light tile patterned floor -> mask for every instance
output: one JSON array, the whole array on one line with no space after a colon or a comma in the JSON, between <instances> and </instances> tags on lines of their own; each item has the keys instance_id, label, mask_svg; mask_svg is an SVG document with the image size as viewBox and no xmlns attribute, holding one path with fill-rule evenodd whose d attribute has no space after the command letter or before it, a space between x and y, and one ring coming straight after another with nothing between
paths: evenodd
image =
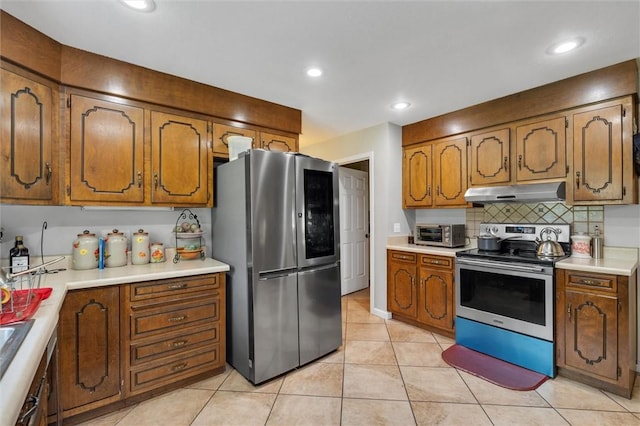
<instances>
[{"instance_id":1,"label":"light tile patterned floor","mask_svg":"<svg viewBox=\"0 0 640 426\"><path fill-rule=\"evenodd\" d=\"M91 421L86 424L112 426L181 425L345 425L525 425L640 425L640 379L631 401L561 377L546 381L537 391L522 392L507 390L450 367L441 360L441 352L454 343L451 339L393 320L386 321L369 314L369 294L366 290L343 297L344 344L339 350L317 361L258 387L252 385L229 366L223 374Z\"/></svg>"}]
</instances>

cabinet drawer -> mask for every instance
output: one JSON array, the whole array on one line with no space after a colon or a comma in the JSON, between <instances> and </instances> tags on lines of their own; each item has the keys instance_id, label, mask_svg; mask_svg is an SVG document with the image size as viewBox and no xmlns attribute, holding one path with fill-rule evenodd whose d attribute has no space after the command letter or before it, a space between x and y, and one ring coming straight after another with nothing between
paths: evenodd
<instances>
[{"instance_id":1,"label":"cabinet drawer","mask_svg":"<svg viewBox=\"0 0 640 426\"><path fill-rule=\"evenodd\" d=\"M392 260L396 261L412 263L416 263L417 259L417 253L391 251L390 254Z\"/></svg>"},{"instance_id":2,"label":"cabinet drawer","mask_svg":"<svg viewBox=\"0 0 640 426\"><path fill-rule=\"evenodd\" d=\"M212 323L220 320L220 300L216 298L202 299L185 304L178 303L161 307L136 311L131 315L130 328L130 335L132 340L162 332L170 332L174 330L185 328L186 326L206 321Z\"/></svg>"},{"instance_id":3,"label":"cabinet drawer","mask_svg":"<svg viewBox=\"0 0 640 426\"><path fill-rule=\"evenodd\" d=\"M215 344L203 350L194 351L184 356L179 359L164 363L151 363L135 368L130 371L131 389L131 393L138 393L165 385L173 383L178 380L193 376L219 367L221 366L220 351L220 344Z\"/></svg>"},{"instance_id":4,"label":"cabinet drawer","mask_svg":"<svg viewBox=\"0 0 640 426\"><path fill-rule=\"evenodd\" d=\"M131 365L135 365L167 356L177 355L206 345L214 344L219 342L219 323L215 323L212 328L210 325L207 329L198 328L191 331L183 331L179 333L175 333L171 336L157 340L132 343L130 349Z\"/></svg>"},{"instance_id":5,"label":"cabinet drawer","mask_svg":"<svg viewBox=\"0 0 640 426\"><path fill-rule=\"evenodd\" d=\"M420 266L431 266L453 270L453 265L454 259L450 257L443 256L427 255L421 255L420 260Z\"/></svg>"},{"instance_id":6,"label":"cabinet drawer","mask_svg":"<svg viewBox=\"0 0 640 426\"><path fill-rule=\"evenodd\" d=\"M573 272L567 272L567 287L582 288L593 290L598 290L616 293L617 291L617 277L614 275L600 275L602 274L592 275L587 273Z\"/></svg>"},{"instance_id":7,"label":"cabinet drawer","mask_svg":"<svg viewBox=\"0 0 640 426\"><path fill-rule=\"evenodd\" d=\"M130 301L134 302L169 296L175 298L197 292L215 290L220 288L220 281L218 273L210 275L193 277L186 277L156 281L143 282L130 284L129 289L130 293Z\"/></svg>"}]
</instances>

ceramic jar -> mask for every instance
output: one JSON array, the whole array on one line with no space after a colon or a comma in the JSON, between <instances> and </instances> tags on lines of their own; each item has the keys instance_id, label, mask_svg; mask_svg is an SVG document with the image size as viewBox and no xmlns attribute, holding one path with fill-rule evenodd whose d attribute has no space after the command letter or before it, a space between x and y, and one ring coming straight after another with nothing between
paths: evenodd
<instances>
[{"instance_id":1,"label":"ceramic jar","mask_svg":"<svg viewBox=\"0 0 640 426\"><path fill-rule=\"evenodd\" d=\"M134 233L132 237L131 262L132 264L137 265L149 263L150 259L150 247L149 234L142 229L139 229L138 232Z\"/></svg>"},{"instance_id":2,"label":"ceramic jar","mask_svg":"<svg viewBox=\"0 0 640 426\"><path fill-rule=\"evenodd\" d=\"M114 228L113 232L107 234L107 238L105 240L105 267L114 267L125 266L127 263L127 239L122 232L118 232L118 230Z\"/></svg>"},{"instance_id":3,"label":"ceramic jar","mask_svg":"<svg viewBox=\"0 0 640 426\"><path fill-rule=\"evenodd\" d=\"M163 243L157 242L155 242L151 244L150 253L150 262L153 263L160 263L164 262L165 258L164 247Z\"/></svg>"},{"instance_id":4,"label":"ceramic jar","mask_svg":"<svg viewBox=\"0 0 640 426\"><path fill-rule=\"evenodd\" d=\"M591 251L590 253L591 245L591 236L584 234L578 234L574 235L571 235L572 244L571 247L571 257L584 258L591 258Z\"/></svg>"},{"instance_id":5,"label":"ceramic jar","mask_svg":"<svg viewBox=\"0 0 640 426\"><path fill-rule=\"evenodd\" d=\"M87 230L86 230L81 234L77 234L77 238L73 241L72 258L72 268L78 270L94 269L98 267L99 258L98 243L98 238Z\"/></svg>"}]
</instances>

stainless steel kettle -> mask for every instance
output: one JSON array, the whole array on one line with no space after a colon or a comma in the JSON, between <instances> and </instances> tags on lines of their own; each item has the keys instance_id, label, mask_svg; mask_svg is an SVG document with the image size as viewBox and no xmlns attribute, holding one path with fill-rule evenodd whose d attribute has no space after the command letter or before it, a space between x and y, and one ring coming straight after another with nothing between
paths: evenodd
<instances>
[{"instance_id":1,"label":"stainless steel kettle","mask_svg":"<svg viewBox=\"0 0 640 426\"><path fill-rule=\"evenodd\" d=\"M565 254L564 250L559 242L557 241L558 237L558 230L551 227L546 227L541 230L540 234L540 238L536 238L536 242L538 242L537 251L537 256L548 257L555 257L564 256ZM551 234L555 234L555 241L551 239ZM547 234L547 238L543 240L543 234Z\"/></svg>"}]
</instances>

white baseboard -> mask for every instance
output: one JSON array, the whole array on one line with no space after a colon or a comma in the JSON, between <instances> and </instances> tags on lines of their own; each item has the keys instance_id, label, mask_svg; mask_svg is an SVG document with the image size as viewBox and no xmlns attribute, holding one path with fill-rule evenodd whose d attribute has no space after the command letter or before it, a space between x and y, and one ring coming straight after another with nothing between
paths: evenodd
<instances>
[{"instance_id":1,"label":"white baseboard","mask_svg":"<svg viewBox=\"0 0 640 426\"><path fill-rule=\"evenodd\" d=\"M372 308L371 314L375 315L384 319L391 319L391 314L390 312L375 308Z\"/></svg>"}]
</instances>

